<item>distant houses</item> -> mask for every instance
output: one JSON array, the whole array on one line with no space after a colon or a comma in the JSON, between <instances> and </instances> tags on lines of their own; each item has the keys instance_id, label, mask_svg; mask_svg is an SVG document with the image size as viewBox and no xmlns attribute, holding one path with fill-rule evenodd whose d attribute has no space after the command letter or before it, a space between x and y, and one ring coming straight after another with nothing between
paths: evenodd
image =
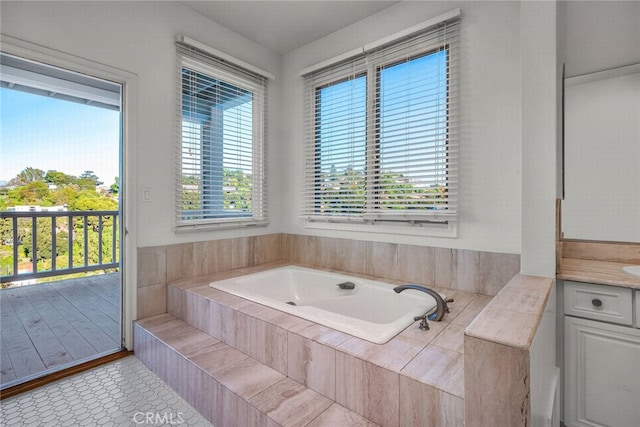
<instances>
[{"instance_id":1,"label":"distant houses","mask_svg":"<svg viewBox=\"0 0 640 427\"><path fill-rule=\"evenodd\" d=\"M19 205L15 206L7 207L7 211L12 212L55 212L68 211L68 205L52 206L48 206L26 205Z\"/></svg>"}]
</instances>

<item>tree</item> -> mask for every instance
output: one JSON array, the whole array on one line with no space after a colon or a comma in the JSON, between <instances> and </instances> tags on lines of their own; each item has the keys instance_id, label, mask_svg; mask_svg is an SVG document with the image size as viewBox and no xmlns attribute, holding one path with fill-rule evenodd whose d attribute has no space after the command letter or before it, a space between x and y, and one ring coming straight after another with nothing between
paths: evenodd
<instances>
[{"instance_id":1,"label":"tree","mask_svg":"<svg viewBox=\"0 0 640 427\"><path fill-rule=\"evenodd\" d=\"M73 211L93 211L118 210L118 201L107 197L101 196L93 190L82 190L77 195L75 200L71 206Z\"/></svg>"},{"instance_id":2,"label":"tree","mask_svg":"<svg viewBox=\"0 0 640 427\"><path fill-rule=\"evenodd\" d=\"M7 195L9 201L9 205L41 205L46 206L51 205L50 195L50 191L46 183L42 181L35 181L30 183L19 186L10 190Z\"/></svg>"},{"instance_id":3,"label":"tree","mask_svg":"<svg viewBox=\"0 0 640 427\"><path fill-rule=\"evenodd\" d=\"M59 171L51 170L48 170L43 179L48 183L53 184L57 186L62 186L71 184L78 180L77 178Z\"/></svg>"},{"instance_id":4,"label":"tree","mask_svg":"<svg viewBox=\"0 0 640 427\"><path fill-rule=\"evenodd\" d=\"M79 191L79 187L76 185L66 185L51 191L51 200L54 205L63 205L72 206L77 198Z\"/></svg>"},{"instance_id":5,"label":"tree","mask_svg":"<svg viewBox=\"0 0 640 427\"><path fill-rule=\"evenodd\" d=\"M33 234L36 233L36 246L37 252L36 254L37 260L41 260L50 259L52 254L51 223L49 218L39 218L36 222L36 230L31 230L31 232L26 235L22 241L23 245L23 250L25 257L29 257L33 261Z\"/></svg>"},{"instance_id":6,"label":"tree","mask_svg":"<svg viewBox=\"0 0 640 427\"><path fill-rule=\"evenodd\" d=\"M95 174L93 171L87 170L82 173L78 178L78 183L81 188L91 188L96 189L94 188L98 186L103 184Z\"/></svg>"},{"instance_id":7,"label":"tree","mask_svg":"<svg viewBox=\"0 0 640 427\"><path fill-rule=\"evenodd\" d=\"M19 173L16 177L9 181L8 186L14 186L25 185L31 183L44 180L45 172L40 169L29 167L27 167Z\"/></svg>"}]
</instances>

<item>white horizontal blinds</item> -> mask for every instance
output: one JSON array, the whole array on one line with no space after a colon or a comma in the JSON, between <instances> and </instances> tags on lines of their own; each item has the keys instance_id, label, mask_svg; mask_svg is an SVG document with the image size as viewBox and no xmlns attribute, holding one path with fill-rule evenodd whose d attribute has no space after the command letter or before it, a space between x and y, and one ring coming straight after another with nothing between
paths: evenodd
<instances>
[{"instance_id":1,"label":"white horizontal blinds","mask_svg":"<svg viewBox=\"0 0 640 427\"><path fill-rule=\"evenodd\" d=\"M368 171L367 179L373 200L373 209L367 212L368 217L446 218L455 215L457 205L458 105L457 86L458 19L453 22L445 22L430 30L399 43L368 54L375 70L376 102L372 114L376 126L372 130L375 150L374 163Z\"/></svg>"},{"instance_id":2,"label":"white horizontal blinds","mask_svg":"<svg viewBox=\"0 0 640 427\"><path fill-rule=\"evenodd\" d=\"M306 157L306 171L307 183L304 196L306 201L305 214L332 217L360 217L365 213L366 190L367 122L367 77L365 58L361 56L318 73L306 78L306 124L307 134Z\"/></svg>"},{"instance_id":3,"label":"white horizontal blinds","mask_svg":"<svg viewBox=\"0 0 640 427\"><path fill-rule=\"evenodd\" d=\"M184 45L178 43L179 104L181 108L178 115L179 141L178 146L177 225L184 225L236 221L262 221L266 219L265 173L263 164L264 152L265 112L267 79Z\"/></svg>"},{"instance_id":4,"label":"white horizontal blinds","mask_svg":"<svg viewBox=\"0 0 640 427\"><path fill-rule=\"evenodd\" d=\"M458 152L457 73L458 19L453 19L401 40L305 76L306 102L306 180L303 216L312 220L429 220L442 221L455 218L457 203L457 156Z\"/></svg>"}]
</instances>

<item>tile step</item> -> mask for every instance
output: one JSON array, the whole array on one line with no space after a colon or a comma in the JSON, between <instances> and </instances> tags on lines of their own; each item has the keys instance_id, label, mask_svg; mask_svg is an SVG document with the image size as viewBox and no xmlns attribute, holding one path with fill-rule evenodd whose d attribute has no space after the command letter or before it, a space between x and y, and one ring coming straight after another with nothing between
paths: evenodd
<instances>
[{"instance_id":1,"label":"tile step","mask_svg":"<svg viewBox=\"0 0 640 427\"><path fill-rule=\"evenodd\" d=\"M162 314L135 322L134 330L134 354L147 366L214 425L229 426L276 426L280 425L319 426L352 425L373 426L377 425L322 395L221 341L169 314Z\"/></svg>"}]
</instances>

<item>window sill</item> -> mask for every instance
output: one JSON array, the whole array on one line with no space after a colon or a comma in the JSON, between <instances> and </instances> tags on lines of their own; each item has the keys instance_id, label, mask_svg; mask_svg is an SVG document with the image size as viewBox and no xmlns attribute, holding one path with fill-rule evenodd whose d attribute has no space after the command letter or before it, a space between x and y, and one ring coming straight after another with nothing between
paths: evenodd
<instances>
[{"instance_id":1,"label":"window sill","mask_svg":"<svg viewBox=\"0 0 640 427\"><path fill-rule=\"evenodd\" d=\"M314 229L344 231L349 231L367 233L389 234L400 235L416 235L428 237L458 238L458 229L456 221L450 221L444 224L426 223L419 223L411 224L406 222L393 224L393 223L366 223L342 222L314 221L306 220L305 224L305 228Z\"/></svg>"},{"instance_id":2,"label":"window sill","mask_svg":"<svg viewBox=\"0 0 640 427\"><path fill-rule=\"evenodd\" d=\"M177 234L196 232L225 229L234 229L252 227L261 227L269 225L269 221L266 220L262 221L250 220L252 221L238 221L218 222L194 224L184 224L176 225L174 232Z\"/></svg>"}]
</instances>

